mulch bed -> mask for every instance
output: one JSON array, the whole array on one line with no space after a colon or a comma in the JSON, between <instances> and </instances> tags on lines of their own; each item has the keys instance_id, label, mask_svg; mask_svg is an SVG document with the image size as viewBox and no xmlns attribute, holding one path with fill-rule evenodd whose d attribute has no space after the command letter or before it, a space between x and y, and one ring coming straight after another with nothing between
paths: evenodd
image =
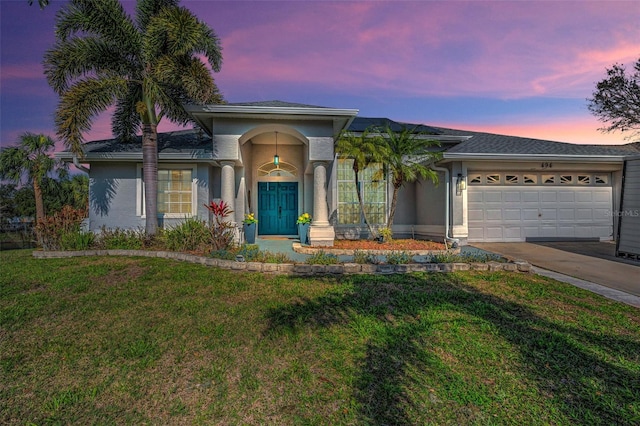
<instances>
[{"instance_id":1,"label":"mulch bed","mask_svg":"<svg viewBox=\"0 0 640 426\"><path fill-rule=\"evenodd\" d=\"M358 250L388 250L403 251L426 250L444 250L446 249L444 244L431 241L407 239L395 239L389 242L380 243L373 240L349 240L342 239L334 241L333 249Z\"/></svg>"}]
</instances>

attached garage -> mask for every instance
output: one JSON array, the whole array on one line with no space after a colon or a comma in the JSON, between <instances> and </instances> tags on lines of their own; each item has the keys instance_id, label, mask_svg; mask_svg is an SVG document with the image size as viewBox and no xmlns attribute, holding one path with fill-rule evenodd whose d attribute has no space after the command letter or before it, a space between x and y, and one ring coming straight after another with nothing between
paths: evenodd
<instances>
[{"instance_id":1,"label":"attached garage","mask_svg":"<svg viewBox=\"0 0 640 426\"><path fill-rule=\"evenodd\" d=\"M609 240L613 239L613 196L611 173L539 172L470 172L468 174L468 242L510 242L538 240L586 239Z\"/></svg>"}]
</instances>

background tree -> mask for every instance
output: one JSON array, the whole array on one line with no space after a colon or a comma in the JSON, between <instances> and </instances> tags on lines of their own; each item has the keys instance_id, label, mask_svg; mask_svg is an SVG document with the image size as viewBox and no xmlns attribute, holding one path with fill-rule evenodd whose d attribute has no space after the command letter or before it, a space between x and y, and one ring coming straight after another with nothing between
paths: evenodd
<instances>
[{"instance_id":1,"label":"background tree","mask_svg":"<svg viewBox=\"0 0 640 426\"><path fill-rule=\"evenodd\" d=\"M45 54L44 67L49 84L61 97L55 116L58 135L75 154L82 156L83 132L89 131L95 116L115 104L112 122L113 135L123 141L131 141L138 131L142 131L143 170L146 224L146 231L150 236L156 233L158 224L157 215L157 126L163 117L185 126L191 119L182 106L188 103L218 103L223 101L206 64L200 58L200 54L205 57L210 67L216 72L220 70L222 60L220 43L214 32L185 8L179 7L179 0L138 0L135 19L130 18L117 0L71 0L56 16L56 45Z\"/></svg>"},{"instance_id":2,"label":"background tree","mask_svg":"<svg viewBox=\"0 0 640 426\"><path fill-rule=\"evenodd\" d=\"M49 0L38 0L38 3L41 9L43 9L49 4ZM33 0L28 0L28 3L30 6L34 4Z\"/></svg>"},{"instance_id":3,"label":"background tree","mask_svg":"<svg viewBox=\"0 0 640 426\"><path fill-rule=\"evenodd\" d=\"M369 129L367 129L359 135L348 131L343 131L337 141L335 147L336 153L339 159L348 159L353 161L352 166L355 187L360 207L360 211L372 237L377 237L377 233L373 228L369 221L363 200L360 179L360 172L365 170L370 165L376 163L382 163L387 153L387 146L383 138L372 136Z\"/></svg>"},{"instance_id":4,"label":"background tree","mask_svg":"<svg viewBox=\"0 0 640 426\"><path fill-rule=\"evenodd\" d=\"M41 134L37 135L32 133L27 132L20 137L18 146L4 148L0 154L0 177L8 180L17 184L21 184L24 179L32 185L35 201L36 221L44 220L45 215L45 211L43 199L42 184L45 178L52 172L58 163L48 155L53 151L55 144L52 138Z\"/></svg>"},{"instance_id":5,"label":"background tree","mask_svg":"<svg viewBox=\"0 0 640 426\"><path fill-rule=\"evenodd\" d=\"M6 184L0 184L0 217L4 223L13 218L17 216L17 212L15 200L15 196L17 191L17 186L11 182Z\"/></svg>"},{"instance_id":6,"label":"background tree","mask_svg":"<svg viewBox=\"0 0 640 426\"><path fill-rule=\"evenodd\" d=\"M434 147L440 146L439 142L430 138L428 134L416 128L405 127L400 131L393 131L389 126L380 132L386 143L387 147L384 163L386 170L390 172L393 189L391 205L386 228L392 229L397 203L397 199L400 188L406 183L413 182L419 178L431 180L434 184L438 182L438 173L429 166L441 158L441 153L434 150Z\"/></svg>"},{"instance_id":7,"label":"background tree","mask_svg":"<svg viewBox=\"0 0 640 426\"><path fill-rule=\"evenodd\" d=\"M588 99L588 110L601 121L609 125L599 129L604 132L622 131L620 132L633 131L629 137L637 136L640 131L640 59L634 65L634 70L633 74L627 74L624 65L615 64L607 70L607 78L598 82L592 98Z\"/></svg>"}]
</instances>

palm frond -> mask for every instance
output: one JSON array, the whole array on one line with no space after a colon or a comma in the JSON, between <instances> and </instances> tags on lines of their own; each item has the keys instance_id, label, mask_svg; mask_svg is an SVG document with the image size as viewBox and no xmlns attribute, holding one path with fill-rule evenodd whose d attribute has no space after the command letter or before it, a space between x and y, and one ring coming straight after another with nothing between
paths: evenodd
<instances>
[{"instance_id":1,"label":"palm frond","mask_svg":"<svg viewBox=\"0 0 640 426\"><path fill-rule=\"evenodd\" d=\"M28 154L23 150L17 147L10 147L3 149L0 153L0 177L20 184L25 165L28 161Z\"/></svg>"},{"instance_id":2,"label":"palm frond","mask_svg":"<svg viewBox=\"0 0 640 426\"><path fill-rule=\"evenodd\" d=\"M141 121L140 115L136 112L136 103L142 99L142 94L141 85L133 82L129 82L126 95L117 99L115 109L111 120L114 137L124 141L130 141L140 131Z\"/></svg>"},{"instance_id":3,"label":"palm frond","mask_svg":"<svg viewBox=\"0 0 640 426\"><path fill-rule=\"evenodd\" d=\"M150 20L145 36L144 43L146 54L152 57L167 53L173 56L186 56L191 57L198 54L203 54L215 72L220 70L222 63L222 49L219 40L214 31L201 21L186 8L178 7L171 7L164 9Z\"/></svg>"},{"instance_id":4,"label":"palm frond","mask_svg":"<svg viewBox=\"0 0 640 426\"><path fill-rule=\"evenodd\" d=\"M64 40L75 34L94 35L110 41L128 52L134 52L139 48L140 34L131 19L125 11L121 3L117 0L71 0L70 4L59 11L56 17L56 35L59 40Z\"/></svg>"},{"instance_id":5,"label":"palm frond","mask_svg":"<svg viewBox=\"0 0 640 426\"><path fill-rule=\"evenodd\" d=\"M152 17L158 15L163 8L178 7L180 2L179 0L139 0L136 7L136 21L140 30L145 32Z\"/></svg>"},{"instance_id":6,"label":"palm frond","mask_svg":"<svg viewBox=\"0 0 640 426\"><path fill-rule=\"evenodd\" d=\"M116 74L135 77L139 70L140 66L132 62L130 57L123 54L122 50L117 46L95 37L75 37L59 42L50 50L45 53L44 62L45 75L50 86L59 94L67 90L75 80L86 76L96 76Z\"/></svg>"},{"instance_id":7,"label":"palm frond","mask_svg":"<svg viewBox=\"0 0 640 426\"><path fill-rule=\"evenodd\" d=\"M92 119L111 105L119 98L127 94L127 81L120 77L96 79L90 78L77 82L63 94L56 112L55 121L58 135L70 150L77 155L82 155L83 133L90 130Z\"/></svg>"}]
</instances>

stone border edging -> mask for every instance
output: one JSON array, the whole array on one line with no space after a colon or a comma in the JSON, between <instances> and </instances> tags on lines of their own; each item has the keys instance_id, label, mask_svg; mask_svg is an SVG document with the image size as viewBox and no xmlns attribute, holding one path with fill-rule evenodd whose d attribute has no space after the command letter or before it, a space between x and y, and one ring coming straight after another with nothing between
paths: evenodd
<instances>
[{"instance_id":1,"label":"stone border edging","mask_svg":"<svg viewBox=\"0 0 640 426\"><path fill-rule=\"evenodd\" d=\"M379 255L386 256L395 252L404 252L416 256L422 256L440 254L459 254L461 250L459 247L455 249L441 250L387 250L367 249L363 249L359 251ZM302 254L312 255L322 251L339 256L342 255L354 255L355 249L337 249L330 247L318 247L302 245L301 243L293 242L292 247L293 251Z\"/></svg>"},{"instance_id":2,"label":"stone border edging","mask_svg":"<svg viewBox=\"0 0 640 426\"><path fill-rule=\"evenodd\" d=\"M507 263L494 262L480 263L415 263L394 265L388 264L365 264L349 263L329 265L294 264L290 263L284 264L253 262L241 262L167 251L137 250L116 250L53 251L33 251L33 257L41 259L78 257L87 256L133 256L171 259L236 271L257 272L297 276L334 275L363 274L387 274L417 272L448 272L474 270L479 271L499 271L532 272L530 263L522 261Z\"/></svg>"}]
</instances>

